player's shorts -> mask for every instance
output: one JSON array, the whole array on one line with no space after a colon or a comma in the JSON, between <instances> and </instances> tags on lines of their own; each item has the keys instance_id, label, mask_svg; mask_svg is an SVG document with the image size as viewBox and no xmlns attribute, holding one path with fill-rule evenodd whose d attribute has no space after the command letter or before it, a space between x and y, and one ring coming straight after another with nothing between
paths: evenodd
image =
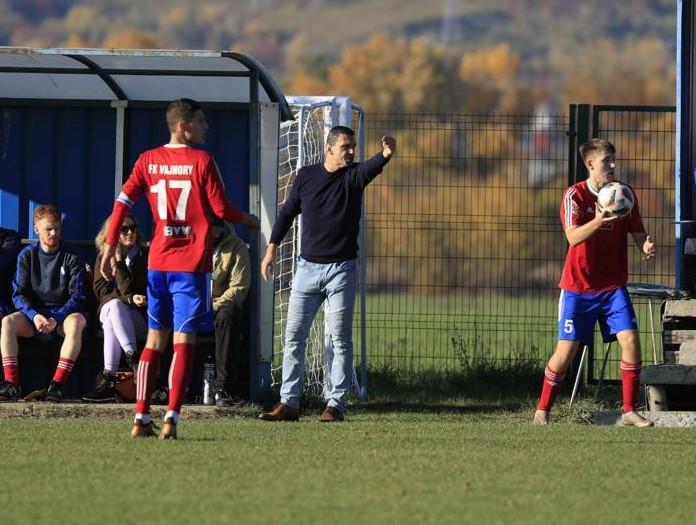
<instances>
[{"instance_id":1,"label":"player's shorts","mask_svg":"<svg viewBox=\"0 0 696 525\"><path fill-rule=\"evenodd\" d=\"M147 303L149 328L160 330L168 330L173 328L175 332L190 333L209 332L213 330L212 293L212 281L210 273L196 272L176 272L148 270Z\"/></svg>"},{"instance_id":2,"label":"player's shorts","mask_svg":"<svg viewBox=\"0 0 696 525\"><path fill-rule=\"evenodd\" d=\"M559 304L558 340L579 341L584 344L591 344L594 340L594 325L598 321L604 342L614 341L617 333L626 330L638 330L636 316L627 289L623 287L612 291L593 293L576 293L561 289Z\"/></svg>"}]
</instances>

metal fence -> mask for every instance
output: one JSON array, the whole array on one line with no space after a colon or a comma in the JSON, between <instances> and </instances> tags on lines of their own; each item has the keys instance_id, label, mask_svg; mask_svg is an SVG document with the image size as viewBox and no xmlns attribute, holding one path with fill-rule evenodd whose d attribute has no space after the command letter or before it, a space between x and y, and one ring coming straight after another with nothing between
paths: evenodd
<instances>
[{"instance_id":1,"label":"metal fence","mask_svg":"<svg viewBox=\"0 0 696 525\"><path fill-rule=\"evenodd\" d=\"M657 259L646 264L637 250L629 250L629 282L674 287L676 260L674 215L675 205L675 149L676 111L673 107L618 106L593 106L592 111L592 135L610 140L617 147L617 178L630 184L638 194L645 230L654 237L657 245ZM653 362L653 336L650 325L650 304L648 298L635 296L633 300L639 320L644 362ZM620 378L620 355L615 343L608 356L605 378L616 381ZM663 355L661 339L660 300L653 302L654 326L657 333L654 339L657 361L662 363ZM595 352L590 355L587 377L590 382L601 378L602 352ZM597 336L594 347L600 350L602 343Z\"/></svg>"},{"instance_id":2,"label":"metal fence","mask_svg":"<svg viewBox=\"0 0 696 525\"><path fill-rule=\"evenodd\" d=\"M592 109L590 121L578 131L574 118L562 115L490 115L368 114L366 124L366 155L376 152L381 135L394 134L399 142L399 153L366 192L367 264L367 357L370 368L411 371L464 369L484 360L497 365L523 360L544 364L555 346L559 279L567 246L560 226L559 205L563 188L568 185L576 142L585 134L606 137L618 146L618 175L636 188L647 229L656 237L660 252L657 260L646 266L635 253L630 260L630 280L655 284L674 285L674 236L671 224L674 206L674 108L627 108L600 106ZM614 362L607 371L610 379L618 372ZM589 377L596 377L595 363L591 363ZM639 301L639 317L647 319Z\"/></svg>"}]
</instances>

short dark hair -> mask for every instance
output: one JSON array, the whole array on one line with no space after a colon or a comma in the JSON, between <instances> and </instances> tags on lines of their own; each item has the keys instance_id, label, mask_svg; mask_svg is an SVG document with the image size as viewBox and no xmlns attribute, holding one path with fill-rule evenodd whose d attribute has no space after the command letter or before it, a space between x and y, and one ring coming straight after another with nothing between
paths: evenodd
<instances>
[{"instance_id":1,"label":"short dark hair","mask_svg":"<svg viewBox=\"0 0 696 525\"><path fill-rule=\"evenodd\" d=\"M202 109L200 104L192 99L186 98L182 98L173 101L169 104L166 113L167 123L170 131L174 131L176 129L176 125L178 121L190 122L193 120L195 112Z\"/></svg>"},{"instance_id":2,"label":"short dark hair","mask_svg":"<svg viewBox=\"0 0 696 525\"><path fill-rule=\"evenodd\" d=\"M351 128L344 126L333 126L328 133L327 138L327 143L332 146L336 144L337 140L340 135L347 135L351 137L355 137L355 132Z\"/></svg>"},{"instance_id":3,"label":"short dark hair","mask_svg":"<svg viewBox=\"0 0 696 525\"><path fill-rule=\"evenodd\" d=\"M593 138L579 146L579 152L584 163L586 162L588 157L592 156L599 153L614 155L616 154L616 150L613 144L605 139Z\"/></svg>"}]
</instances>

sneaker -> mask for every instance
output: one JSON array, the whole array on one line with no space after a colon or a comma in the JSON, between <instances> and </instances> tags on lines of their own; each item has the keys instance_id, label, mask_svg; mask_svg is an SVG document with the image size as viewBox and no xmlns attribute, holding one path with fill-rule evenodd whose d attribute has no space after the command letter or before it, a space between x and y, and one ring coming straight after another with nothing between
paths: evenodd
<instances>
[{"instance_id":1,"label":"sneaker","mask_svg":"<svg viewBox=\"0 0 696 525\"><path fill-rule=\"evenodd\" d=\"M344 420L344 415L342 411L334 407L327 406L319 417L319 421L325 423L340 422Z\"/></svg>"},{"instance_id":2,"label":"sneaker","mask_svg":"<svg viewBox=\"0 0 696 525\"><path fill-rule=\"evenodd\" d=\"M621 417L622 422L623 426L648 427L654 426L654 422L645 418L636 412L632 410L631 412L623 413Z\"/></svg>"},{"instance_id":3,"label":"sneaker","mask_svg":"<svg viewBox=\"0 0 696 525\"><path fill-rule=\"evenodd\" d=\"M224 389L219 389L215 394L215 405L218 407L232 407L237 406L243 403L243 400L240 398L232 395Z\"/></svg>"},{"instance_id":4,"label":"sneaker","mask_svg":"<svg viewBox=\"0 0 696 525\"><path fill-rule=\"evenodd\" d=\"M549 424L549 411L540 410L536 410L534 416L532 423L534 425L544 426Z\"/></svg>"},{"instance_id":5,"label":"sneaker","mask_svg":"<svg viewBox=\"0 0 696 525\"><path fill-rule=\"evenodd\" d=\"M45 400L51 402L62 402L64 399L64 395L62 391L62 385L52 380L48 388L46 393Z\"/></svg>"},{"instance_id":6,"label":"sneaker","mask_svg":"<svg viewBox=\"0 0 696 525\"><path fill-rule=\"evenodd\" d=\"M165 421L159 434L159 440L177 440L177 428L176 424L172 419L168 418Z\"/></svg>"},{"instance_id":7,"label":"sneaker","mask_svg":"<svg viewBox=\"0 0 696 525\"><path fill-rule=\"evenodd\" d=\"M8 381L3 381L0 385L0 402L11 402L18 401L21 396L20 388L14 385Z\"/></svg>"},{"instance_id":8,"label":"sneaker","mask_svg":"<svg viewBox=\"0 0 696 525\"><path fill-rule=\"evenodd\" d=\"M168 389L164 386L153 391L151 396L150 401L152 405L167 405L168 401Z\"/></svg>"},{"instance_id":9,"label":"sneaker","mask_svg":"<svg viewBox=\"0 0 696 525\"><path fill-rule=\"evenodd\" d=\"M143 423L141 419L136 419L130 434L131 438L136 438L157 437L157 428L152 421L148 423Z\"/></svg>"},{"instance_id":10,"label":"sneaker","mask_svg":"<svg viewBox=\"0 0 696 525\"><path fill-rule=\"evenodd\" d=\"M99 403L108 403L116 401L115 391L115 387L117 380L117 376L110 371L104 370L102 374L102 379L94 390L83 396L82 400L86 402Z\"/></svg>"},{"instance_id":11,"label":"sneaker","mask_svg":"<svg viewBox=\"0 0 696 525\"><path fill-rule=\"evenodd\" d=\"M299 409L293 408L279 401L269 412L261 413L258 418L267 421L299 421Z\"/></svg>"}]
</instances>

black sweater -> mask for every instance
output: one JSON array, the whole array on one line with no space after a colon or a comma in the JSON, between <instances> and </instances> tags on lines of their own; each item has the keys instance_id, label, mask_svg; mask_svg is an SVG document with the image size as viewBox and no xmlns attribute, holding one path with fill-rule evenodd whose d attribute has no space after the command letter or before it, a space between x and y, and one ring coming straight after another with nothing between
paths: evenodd
<instances>
[{"instance_id":1,"label":"black sweater","mask_svg":"<svg viewBox=\"0 0 696 525\"><path fill-rule=\"evenodd\" d=\"M33 321L34 316L39 313L48 317L52 317L60 324L71 312L86 312L86 299L84 289L84 265L79 257L67 244L61 241L59 249L49 254L43 251L38 242L24 248L18 256L17 270L13 285L14 291L13 298L16 308Z\"/></svg>"},{"instance_id":2,"label":"black sweater","mask_svg":"<svg viewBox=\"0 0 696 525\"><path fill-rule=\"evenodd\" d=\"M334 263L356 258L358 249L358 236L364 188L380 173L389 160L380 153L362 163L356 163L333 172L327 172L322 163L300 168L289 195L278 214L269 242L279 245L298 214L302 213L301 256L308 261L319 263Z\"/></svg>"}]
</instances>

